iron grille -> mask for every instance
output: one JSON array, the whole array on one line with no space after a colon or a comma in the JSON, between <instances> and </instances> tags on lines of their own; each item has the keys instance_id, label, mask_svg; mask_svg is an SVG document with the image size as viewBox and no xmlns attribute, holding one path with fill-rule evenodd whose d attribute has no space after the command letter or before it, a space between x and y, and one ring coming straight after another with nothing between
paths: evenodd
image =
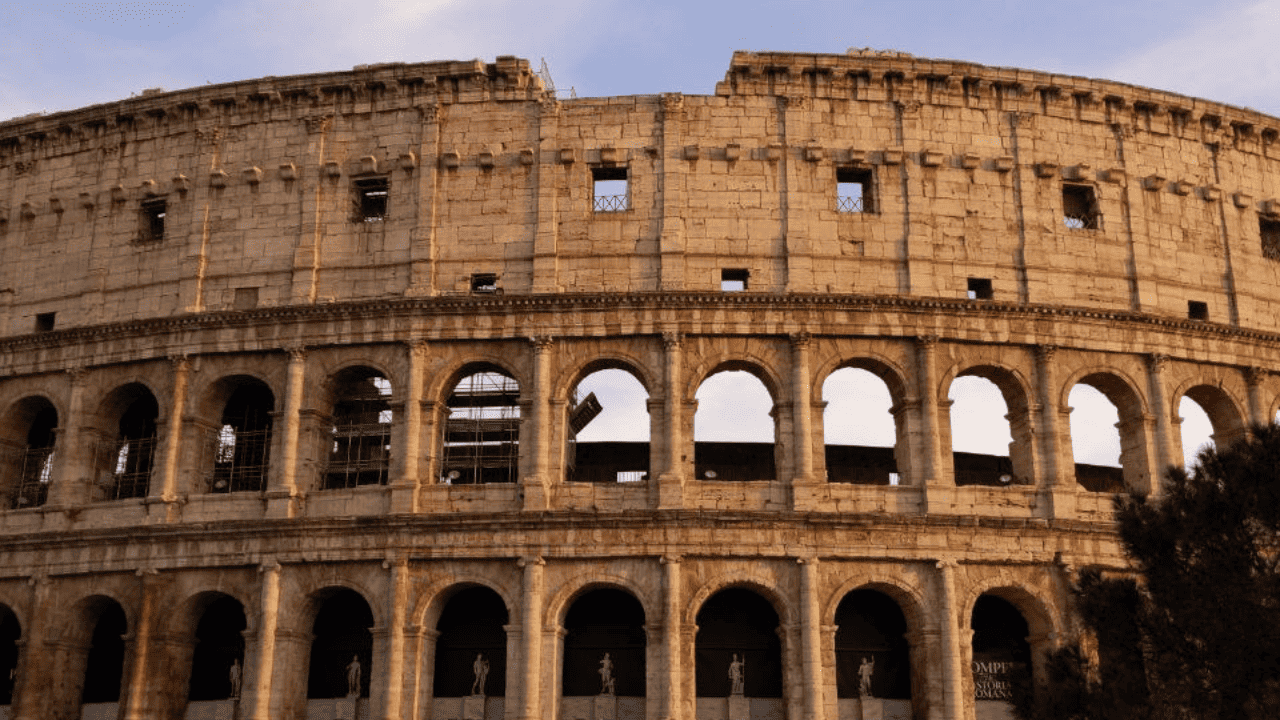
<instances>
[{"instance_id":1,"label":"iron grille","mask_svg":"<svg viewBox=\"0 0 1280 720\"><path fill-rule=\"evenodd\" d=\"M146 497L149 491L149 482L157 443L155 436L140 438L125 438L113 444L111 457L115 460L106 499L111 500Z\"/></svg>"},{"instance_id":2,"label":"iron grille","mask_svg":"<svg viewBox=\"0 0 1280 720\"><path fill-rule=\"evenodd\" d=\"M213 493L224 493L263 490L266 484L269 463L270 429L254 430L236 430L233 426L225 425L212 438L214 463L209 489Z\"/></svg>"},{"instance_id":3,"label":"iron grille","mask_svg":"<svg viewBox=\"0 0 1280 720\"><path fill-rule=\"evenodd\" d=\"M865 211L863 197L851 195L841 195L837 197L837 211L844 213L861 213Z\"/></svg>"},{"instance_id":4,"label":"iron grille","mask_svg":"<svg viewBox=\"0 0 1280 720\"><path fill-rule=\"evenodd\" d=\"M624 194L620 195L596 195L594 198L594 212L622 212L629 209L628 196Z\"/></svg>"},{"instance_id":5,"label":"iron grille","mask_svg":"<svg viewBox=\"0 0 1280 720\"><path fill-rule=\"evenodd\" d=\"M15 509L19 509L43 506L47 502L49 485L52 479L52 470L55 456L54 447L45 447L41 448L27 448L21 455L21 473L19 482L11 499L10 506Z\"/></svg>"}]
</instances>

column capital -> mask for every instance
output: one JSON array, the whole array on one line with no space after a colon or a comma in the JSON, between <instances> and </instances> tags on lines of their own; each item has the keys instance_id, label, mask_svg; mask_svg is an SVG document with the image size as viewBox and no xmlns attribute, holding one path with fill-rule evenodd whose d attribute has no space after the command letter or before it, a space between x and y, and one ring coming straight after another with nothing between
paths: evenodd
<instances>
[{"instance_id":1,"label":"column capital","mask_svg":"<svg viewBox=\"0 0 1280 720\"><path fill-rule=\"evenodd\" d=\"M935 566L940 570L946 571L951 570L955 570L959 564L957 560L953 559L943 559L936 561Z\"/></svg>"},{"instance_id":2,"label":"column capital","mask_svg":"<svg viewBox=\"0 0 1280 720\"><path fill-rule=\"evenodd\" d=\"M1170 359L1167 354L1155 353L1151 353L1146 356L1146 360L1149 368L1152 372L1158 373L1163 372L1166 368Z\"/></svg>"},{"instance_id":3,"label":"column capital","mask_svg":"<svg viewBox=\"0 0 1280 720\"><path fill-rule=\"evenodd\" d=\"M524 568L530 566L545 566L545 559L540 555L537 556L521 557L517 559L517 567Z\"/></svg>"},{"instance_id":4,"label":"column capital","mask_svg":"<svg viewBox=\"0 0 1280 720\"><path fill-rule=\"evenodd\" d=\"M543 354L553 348L555 342L555 338L551 336L530 336L528 340L536 354Z\"/></svg>"},{"instance_id":5,"label":"column capital","mask_svg":"<svg viewBox=\"0 0 1280 720\"><path fill-rule=\"evenodd\" d=\"M410 340L406 340L404 344L410 355L415 358L422 359L426 354L428 344L426 340L420 339L414 339Z\"/></svg>"},{"instance_id":6,"label":"column capital","mask_svg":"<svg viewBox=\"0 0 1280 720\"><path fill-rule=\"evenodd\" d=\"M1256 366L1244 368L1244 375L1247 385L1251 387L1255 387L1261 384L1266 378L1269 373L1266 369Z\"/></svg>"},{"instance_id":7,"label":"column capital","mask_svg":"<svg viewBox=\"0 0 1280 720\"><path fill-rule=\"evenodd\" d=\"M86 382L88 371L86 367L82 365L75 365L65 369L65 372L70 380L73 387L78 388L83 388Z\"/></svg>"},{"instance_id":8,"label":"column capital","mask_svg":"<svg viewBox=\"0 0 1280 720\"><path fill-rule=\"evenodd\" d=\"M921 335L915 337L914 341L917 347L922 350L933 350L939 341L939 335Z\"/></svg>"},{"instance_id":9,"label":"column capital","mask_svg":"<svg viewBox=\"0 0 1280 720\"><path fill-rule=\"evenodd\" d=\"M678 554L668 554L660 556L659 562L664 565L673 565L681 563L683 560L683 556Z\"/></svg>"},{"instance_id":10,"label":"column capital","mask_svg":"<svg viewBox=\"0 0 1280 720\"><path fill-rule=\"evenodd\" d=\"M290 357L290 363L299 363L305 361L307 347L301 345L282 348Z\"/></svg>"},{"instance_id":11,"label":"column capital","mask_svg":"<svg viewBox=\"0 0 1280 720\"><path fill-rule=\"evenodd\" d=\"M806 331L803 331L790 334L789 341L793 349L805 349L809 347L812 339L812 335Z\"/></svg>"},{"instance_id":12,"label":"column capital","mask_svg":"<svg viewBox=\"0 0 1280 720\"><path fill-rule=\"evenodd\" d=\"M1048 344L1044 345L1037 345L1035 349L1037 358L1039 360L1046 363L1051 362L1059 350L1059 346Z\"/></svg>"},{"instance_id":13,"label":"column capital","mask_svg":"<svg viewBox=\"0 0 1280 720\"><path fill-rule=\"evenodd\" d=\"M190 355L183 353L169 356L168 359L174 371L184 373L192 370L192 360Z\"/></svg>"},{"instance_id":14,"label":"column capital","mask_svg":"<svg viewBox=\"0 0 1280 720\"><path fill-rule=\"evenodd\" d=\"M661 334L661 338L665 350L670 351L679 348L683 341L683 335L675 331L666 331Z\"/></svg>"}]
</instances>

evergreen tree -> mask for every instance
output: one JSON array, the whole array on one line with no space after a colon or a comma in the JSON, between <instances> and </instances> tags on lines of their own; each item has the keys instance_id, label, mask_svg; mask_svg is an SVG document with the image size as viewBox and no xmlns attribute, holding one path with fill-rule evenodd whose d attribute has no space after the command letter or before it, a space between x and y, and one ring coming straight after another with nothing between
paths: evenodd
<instances>
[{"instance_id":1,"label":"evergreen tree","mask_svg":"<svg viewBox=\"0 0 1280 720\"><path fill-rule=\"evenodd\" d=\"M1047 665L1048 686L1018 693L1017 707L1020 717L1055 720L1134 719L1236 720L1280 717L1280 426L1254 426L1251 438L1221 452L1210 448L1201 452L1190 474L1179 468L1169 468L1161 497L1120 496L1116 502L1119 538L1135 572L1118 578L1092 570L1082 571L1074 593L1088 636L1053 653Z\"/></svg>"}]
</instances>

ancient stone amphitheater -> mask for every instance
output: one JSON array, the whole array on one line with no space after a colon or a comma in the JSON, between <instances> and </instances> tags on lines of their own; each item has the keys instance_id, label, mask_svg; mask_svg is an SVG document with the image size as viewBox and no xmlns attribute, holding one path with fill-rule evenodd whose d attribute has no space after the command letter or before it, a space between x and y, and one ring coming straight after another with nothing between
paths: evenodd
<instances>
[{"instance_id":1,"label":"ancient stone amphitheater","mask_svg":"<svg viewBox=\"0 0 1280 720\"><path fill-rule=\"evenodd\" d=\"M1186 396L1206 411L1221 444L1277 413L1280 293L1280 120L1244 109L1110 82L873 52L841 54L737 53L716 94L557 99L524 59L391 65L202 87L0 123L0 705L14 718L573 720L955 719L1004 717L1011 682L1042 674L1045 652L1079 631L1068 598L1074 572L1124 566L1109 520L1115 492L1157 493L1161 469L1182 459L1178 405ZM718 376L768 394L773 441L704 441L698 389ZM951 387L968 375L994 382L1007 407L1008 456L953 452ZM1068 396L1078 384L1097 388L1117 410L1115 467L1076 463ZM829 441L863 402L832 390L841 372L872 379L892 400L888 448ZM583 391L600 373L634 383L638 439L586 440L613 402Z\"/></svg>"}]
</instances>

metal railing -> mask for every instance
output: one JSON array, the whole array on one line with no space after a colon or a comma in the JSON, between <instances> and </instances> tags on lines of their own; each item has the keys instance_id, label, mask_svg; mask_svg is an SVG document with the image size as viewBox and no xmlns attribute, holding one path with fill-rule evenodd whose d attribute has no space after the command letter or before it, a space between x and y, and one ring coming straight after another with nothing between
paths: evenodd
<instances>
[{"instance_id":1,"label":"metal railing","mask_svg":"<svg viewBox=\"0 0 1280 720\"><path fill-rule=\"evenodd\" d=\"M629 210L629 202L628 195L596 195L594 198L594 212L623 212Z\"/></svg>"},{"instance_id":2,"label":"metal railing","mask_svg":"<svg viewBox=\"0 0 1280 720\"><path fill-rule=\"evenodd\" d=\"M114 463L110 486L106 490L106 500L146 497L149 491L149 483L157 441L155 437L121 439L109 446Z\"/></svg>"},{"instance_id":3,"label":"metal railing","mask_svg":"<svg viewBox=\"0 0 1280 720\"><path fill-rule=\"evenodd\" d=\"M841 195L837 197L837 211L843 213L861 213L866 211L863 196Z\"/></svg>"}]
</instances>

